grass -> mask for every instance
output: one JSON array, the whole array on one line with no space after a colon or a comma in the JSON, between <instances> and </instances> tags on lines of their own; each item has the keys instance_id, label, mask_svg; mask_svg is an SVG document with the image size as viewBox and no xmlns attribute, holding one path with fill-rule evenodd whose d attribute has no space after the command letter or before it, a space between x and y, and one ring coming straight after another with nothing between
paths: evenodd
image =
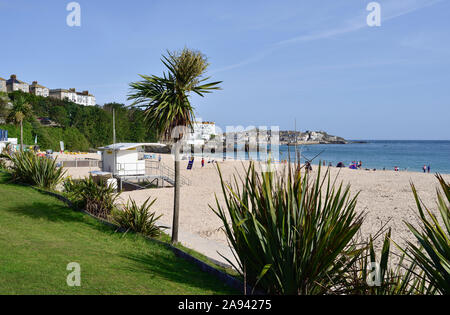
<instances>
[{"instance_id":1,"label":"grass","mask_svg":"<svg viewBox=\"0 0 450 315\"><path fill-rule=\"evenodd\" d=\"M175 256L172 251L162 245L149 241L134 233L123 234L117 233L111 228L82 213L73 211L53 197L37 192L31 188L7 183L8 176L0 173L0 294L196 294L237 294L215 278L203 272L195 265ZM81 287L69 287L66 283L66 278L70 271L65 270L69 262L78 262L81 266Z\"/></svg>"}]
</instances>

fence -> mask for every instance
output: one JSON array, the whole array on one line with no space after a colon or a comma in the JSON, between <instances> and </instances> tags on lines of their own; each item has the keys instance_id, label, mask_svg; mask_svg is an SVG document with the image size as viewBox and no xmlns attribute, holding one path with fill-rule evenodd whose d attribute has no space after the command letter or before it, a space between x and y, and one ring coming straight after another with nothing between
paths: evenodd
<instances>
[{"instance_id":1,"label":"fence","mask_svg":"<svg viewBox=\"0 0 450 315\"><path fill-rule=\"evenodd\" d=\"M75 168L80 167L86 167L97 168L97 167L101 169L102 167L102 161L98 160L66 160L64 161L56 161L62 165L60 166L68 168L75 167Z\"/></svg>"}]
</instances>

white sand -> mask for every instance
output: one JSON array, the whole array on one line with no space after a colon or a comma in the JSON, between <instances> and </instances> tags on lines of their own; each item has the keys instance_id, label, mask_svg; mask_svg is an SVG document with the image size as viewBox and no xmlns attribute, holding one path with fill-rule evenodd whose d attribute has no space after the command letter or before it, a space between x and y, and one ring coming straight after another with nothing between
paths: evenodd
<instances>
[{"instance_id":1,"label":"white sand","mask_svg":"<svg viewBox=\"0 0 450 315\"><path fill-rule=\"evenodd\" d=\"M392 228L392 238L401 245L405 244L405 239L414 240L403 221L417 222L417 210L410 186L410 181L414 182L421 198L432 210L436 210L436 189L439 185L433 174L407 172L354 170L331 168L331 175L336 176L340 170L338 182L350 183L352 195L360 191L358 199L357 210L366 212L366 218L362 228L362 234L366 237L377 232L383 224L389 221L388 226ZM182 161L182 175L190 179L192 185L181 187L180 227L180 239L183 244L199 251L213 258L223 261L215 251L219 251L231 258L230 252L227 248L226 237L220 229L222 225L220 220L208 206L215 206L215 193L219 197L219 202L223 202L223 198L218 174L214 165L205 162L205 167L201 168L200 159L196 157L193 170L186 170L187 161ZM139 203L143 202L149 197L158 199L152 209L163 216L160 220L162 225L171 226L173 209L173 188L160 188L126 192L122 193L122 200L132 198ZM234 174L243 172L243 162L246 166L248 162L234 161L219 162L225 180L230 180ZM94 169L72 169L68 170L71 176L78 177L87 176L89 171ZM173 160L171 155L162 155L164 164L173 168ZM445 180L450 181L450 175L444 175Z\"/></svg>"}]
</instances>

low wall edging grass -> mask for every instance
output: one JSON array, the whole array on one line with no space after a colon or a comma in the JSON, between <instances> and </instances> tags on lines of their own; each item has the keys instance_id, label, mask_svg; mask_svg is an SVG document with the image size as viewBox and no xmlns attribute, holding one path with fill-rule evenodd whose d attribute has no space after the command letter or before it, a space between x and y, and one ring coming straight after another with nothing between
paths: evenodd
<instances>
[{"instance_id":1,"label":"low wall edging grass","mask_svg":"<svg viewBox=\"0 0 450 315\"><path fill-rule=\"evenodd\" d=\"M158 243L173 251L176 256L188 261L192 262L198 266L203 271L217 278L228 286L243 293L244 293L244 286L243 282L222 271L217 269L198 259L186 252L168 243L155 239L149 237L139 233L136 234L139 234L149 241ZM117 231L124 233L128 231L125 229L106 220L95 216L83 209L77 209L69 199L62 195L55 192L46 190L30 185L26 185L40 192L54 197L67 204L73 210L86 214L100 222L113 228ZM226 268L232 268L230 266L206 256L205 256L210 262L219 266ZM245 291L258 295L263 295L264 293L254 290L251 286L247 285L247 290Z\"/></svg>"}]
</instances>

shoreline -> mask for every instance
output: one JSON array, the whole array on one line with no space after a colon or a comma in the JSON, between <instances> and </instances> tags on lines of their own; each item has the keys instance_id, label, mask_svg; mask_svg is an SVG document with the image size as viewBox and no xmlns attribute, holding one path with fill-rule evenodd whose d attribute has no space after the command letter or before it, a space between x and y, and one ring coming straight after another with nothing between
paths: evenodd
<instances>
[{"instance_id":1,"label":"shoreline","mask_svg":"<svg viewBox=\"0 0 450 315\"><path fill-rule=\"evenodd\" d=\"M331 179L337 178L337 183L351 184L351 197L358 193L357 213L363 212L367 215L361 231L363 237L374 235L383 224L388 223L387 227L392 228L392 238L402 246L406 240L415 241L404 222L416 223L418 215L410 184L414 183L422 200L433 212L437 211L436 206L436 190L438 184L433 172L432 174L409 171L369 171L330 167L329 172ZM180 240L183 245L193 249L219 261L226 262L217 252L230 259L234 258L228 246L225 235L221 230L222 222L208 206L216 206L215 194L220 204L224 204L224 199L218 174L214 163L208 163L205 157L205 166L201 168L201 159L196 158L192 170L187 170L188 160L181 161L181 175L189 180L191 184L180 188L181 195L180 220L180 233L186 237ZM160 225L171 227L173 211L173 187L157 188L122 192L119 203L125 203L131 197L139 206L148 198L157 199L151 210L162 216L159 220ZM243 168L248 166L249 160L217 160L221 170L224 180L228 182L233 180L233 176L243 175ZM90 171L97 168L66 168L69 175L75 178L88 176ZM173 168L173 157L169 154L161 154L163 164ZM312 177L317 174L318 165L312 165L313 170ZM450 181L450 174L442 174L445 180ZM375 246L378 251L381 245L377 240ZM322 176L326 171L322 169Z\"/></svg>"}]
</instances>

